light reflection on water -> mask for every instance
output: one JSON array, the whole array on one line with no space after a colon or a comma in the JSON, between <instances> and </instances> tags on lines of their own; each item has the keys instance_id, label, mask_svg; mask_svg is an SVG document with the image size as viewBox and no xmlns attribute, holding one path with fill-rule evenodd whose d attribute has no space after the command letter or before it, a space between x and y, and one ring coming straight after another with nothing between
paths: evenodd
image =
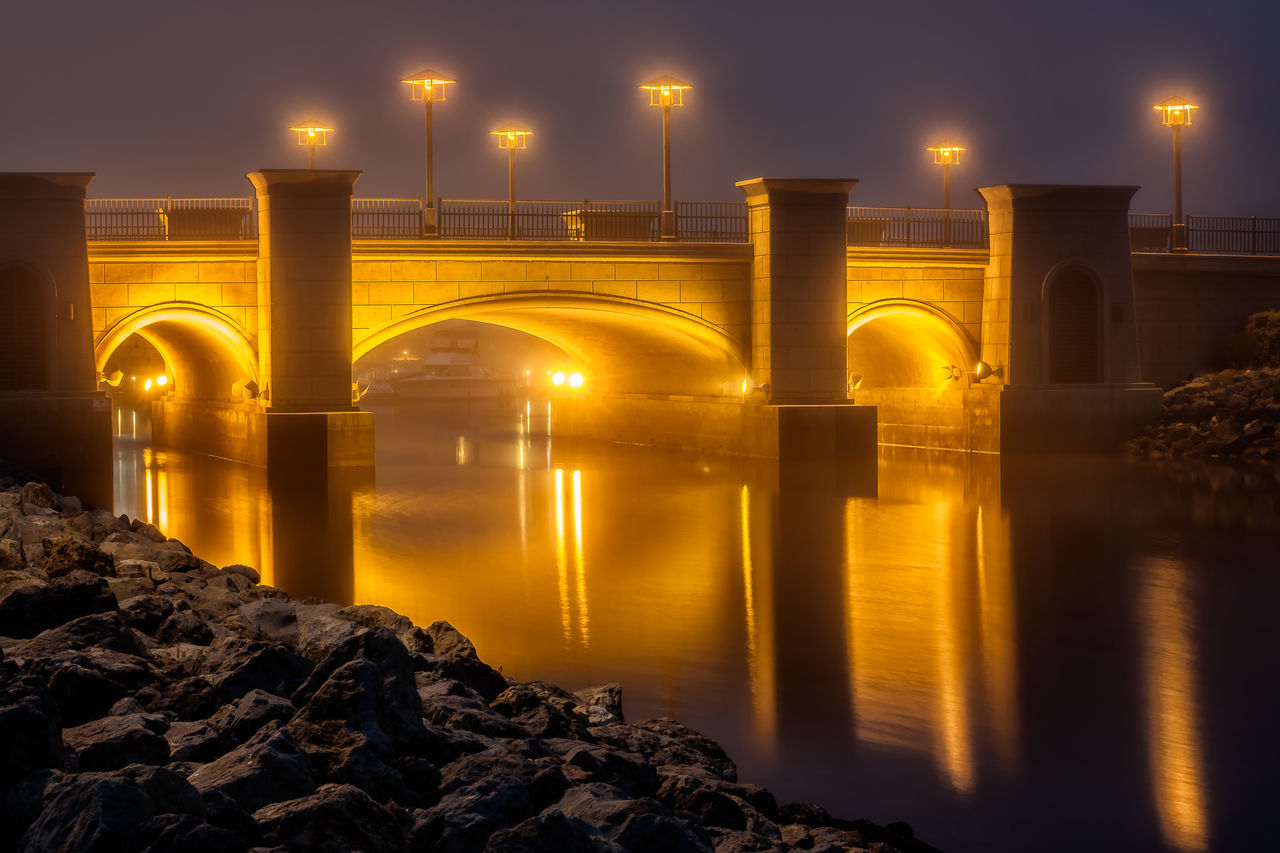
<instances>
[{"instance_id":1,"label":"light reflection on water","mask_svg":"<svg viewBox=\"0 0 1280 853\"><path fill-rule=\"evenodd\" d=\"M422 624L445 617L474 640L484 658L519 679L541 678L573 687L620 680L632 720L669 713L721 740L741 765L742 778L774 787L782 799L816 800L839 815L911 822L920 836L948 850L1206 849L1230 841L1263 838L1263 818L1253 810L1278 745L1270 729L1278 694L1251 645L1269 633L1277 526L1237 509L1271 506L1223 489L1233 513L1206 512L1203 490L1178 490L1153 475L1110 463L1029 466L995 458L883 449L876 486L849 486L778 471L777 464L552 443L543 427L505 414L460 413L437 407L379 410L377 477L302 472L288 477L180 452L156 452L127 436L117 440L117 511L152 520L215 563L249 563L295 595L388 605Z\"/></svg>"}]
</instances>

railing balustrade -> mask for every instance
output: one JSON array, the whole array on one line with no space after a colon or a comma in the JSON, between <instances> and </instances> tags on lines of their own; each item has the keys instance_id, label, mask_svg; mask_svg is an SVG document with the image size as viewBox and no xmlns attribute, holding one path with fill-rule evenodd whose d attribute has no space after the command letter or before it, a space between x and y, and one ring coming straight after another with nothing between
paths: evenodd
<instances>
[{"instance_id":1,"label":"railing balustrade","mask_svg":"<svg viewBox=\"0 0 1280 853\"><path fill-rule=\"evenodd\" d=\"M1188 251L1196 253L1237 253L1255 255L1271 255L1280 254L1280 218L1245 217L1187 216Z\"/></svg>"},{"instance_id":2,"label":"railing balustrade","mask_svg":"<svg viewBox=\"0 0 1280 853\"><path fill-rule=\"evenodd\" d=\"M106 198L87 198L85 202L85 218L86 236L88 240L230 240L253 239L257 236L253 200L249 198L154 198L150 199Z\"/></svg>"},{"instance_id":3,"label":"railing balustrade","mask_svg":"<svg viewBox=\"0 0 1280 853\"><path fill-rule=\"evenodd\" d=\"M987 246L986 213L985 209L937 209L929 208L849 206L847 220L847 243L851 246L866 246L936 248L960 248L981 249Z\"/></svg>"},{"instance_id":4,"label":"railing balustrade","mask_svg":"<svg viewBox=\"0 0 1280 853\"><path fill-rule=\"evenodd\" d=\"M423 237L424 227L422 199L351 198L352 216L351 226L353 239L402 239Z\"/></svg>"}]
</instances>

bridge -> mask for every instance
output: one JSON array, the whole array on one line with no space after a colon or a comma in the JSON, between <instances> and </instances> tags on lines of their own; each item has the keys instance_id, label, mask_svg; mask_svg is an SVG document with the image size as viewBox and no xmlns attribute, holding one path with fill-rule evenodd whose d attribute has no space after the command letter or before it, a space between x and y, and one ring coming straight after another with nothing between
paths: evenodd
<instances>
[{"instance_id":1,"label":"bridge","mask_svg":"<svg viewBox=\"0 0 1280 853\"><path fill-rule=\"evenodd\" d=\"M582 435L731 452L779 455L789 430L818 430L814 447L833 450L843 435L874 435L880 442L988 451L1110 444L1158 411L1159 389L1142 379L1168 382L1203 366L1226 327L1276 302L1280 267L1274 258L1151 251L1152 225L1132 222L1127 205L1135 188L1008 185L982 188L986 210L950 212L849 207L850 180L758 179L741 183L745 204L678 205L677 241L660 241L648 203L531 202L516 211L485 202L440 202L440 237L422 238L413 201L351 199L357 171L262 170L250 174L257 200L85 200L90 175L9 175L0 177L0 213L12 227L0 241L1 291L16 300L5 330L40 330L30 344L37 357L0 378L0 394L94 394L93 376L53 377L50 365L87 359L100 372L122 344L136 334L157 347L175 378L174 392L155 408L160 440L201 435L208 451L264 463L274 429L279 447L306 439L322 446L329 464L369 464L373 421L350 400L353 360L402 334L449 319L477 320L527 332L563 348L592 376L592 393L566 406L558 427ZM1251 219L1248 249L1258 250L1259 225ZM33 326L20 318L52 312L56 318ZM875 433L865 428L874 406Z\"/></svg>"}]
</instances>

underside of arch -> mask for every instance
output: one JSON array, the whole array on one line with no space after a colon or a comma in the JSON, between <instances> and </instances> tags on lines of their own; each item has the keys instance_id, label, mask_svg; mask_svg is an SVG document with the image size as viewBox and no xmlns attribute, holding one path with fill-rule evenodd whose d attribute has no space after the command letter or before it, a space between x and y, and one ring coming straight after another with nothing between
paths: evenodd
<instances>
[{"instance_id":1,"label":"underside of arch","mask_svg":"<svg viewBox=\"0 0 1280 853\"><path fill-rule=\"evenodd\" d=\"M529 333L564 350L587 375L594 390L622 393L715 396L740 393L742 379L748 374L741 344L714 325L687 314L624 299L594 296L530 294L486 297L425 308L373 332L354 346L353 357L357 359L403 333L451 319L464 319L492 324Z\"/></svg>"},{"instance_id":2,"label":"underside of arch","mask_svg":"<svg viewBox=\"0 0 1280 853\"><path fill-rule=\"evenodd\" d=\"M176 396L213 401L233 401L232 386L236 381L258 380L256 348L242 328L224 315L198 304L174 302L148 307L122 318L102 335L95 347L96 366L99 371L104 370L112 354L133 334L137 334L157 349L174 379L173 392Z\"/></svg>"},{"instance_id":3,"label":"underside of arch","mask_svg":"<svg viewBox=\"0 0 1280 853\"><path fill-rule=\"evenodd\" d=\"M930 388L961 387L967 384L967 374L976 370L977 352L969 338L952 320L926 304L902 300L890 303L879 303L850 315L848 327L848 367L850 374L861 378L861 388Z\"/></svg>"}]
</instances>

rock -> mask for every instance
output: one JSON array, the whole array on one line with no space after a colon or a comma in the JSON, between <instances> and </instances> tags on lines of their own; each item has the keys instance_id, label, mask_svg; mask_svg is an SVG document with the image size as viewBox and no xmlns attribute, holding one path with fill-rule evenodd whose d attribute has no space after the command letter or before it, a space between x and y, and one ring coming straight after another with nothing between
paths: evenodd
<instances>
[{"instance_id":1,"label":"rock","mask_svg":"<svg viewBox=\"0 0 1280 853\"><path fill-rule=\"evenodd\" d=\"M227 745L222 731L204 720L180 721L172 722L165 736L169 747L171 761L211 762L227 751Z\"/></svg>"},{"instance_id":2,"label":"rock","mask_svg":"<svg viewBox=\"0 0 1280 853\"><path fill-rule=\"evenodd\" d=\"M238 608L238 615L251 629L255 636L268 641L280 643L298 643L299 635L297 612L292 602L274 598L266 598L246 603Z\"/></svg>"},{"instance_id":3,"label":"rock","mask_svg":"<svg viewBox=\"0 0 1280 853\"><path fill-rule=\"evenodd\" d=\"M163 735L170 725L161 715L130 714L121 716L110 716L72 728L63 729L63 738L67 746L75 750L80 771L105 771L118 769L130 764L164 765L170 758L169 746Z\"/></svg>"},{"instance_id":4,"label":"rock","mask_svg":"<svg viewBox=\"0 0 1280 853\"><path fill-rule=\"evenodd\" d=\"M737 782L737 772L732 760L716 742L670 719L644 721L629 726L604 726L593 728L591 732L595 739L624 750L642 755L654 764L678 767L688 767L703 771L725 781Z\"/></svg>"},{"instance_id":5,"label":"rock","mask_svg":"<svg viewBox=\"0 0 1280 853\"><path fill-rule=\"evenodd\" d=\"M169 616L156 630L156 639L159 643L167 645L181 642L204 646L210 645L214 637L213 631L207 623L192 611L180 610Z\"/></svg>"},{"instance_id":6,"label":"rock","mask_svg":"<svg viewBox=\"0 0 1280 853\"><path fill-rule=\"evenodd\" d=\"M85 512L79 512L67 520L66 525L67 529L74 534L88 541L93 541L95 525L92 514Z\"/></svg>"},{"instance_id":7,"label":"rock","mask_svg":"<svg viewBox=\"0 0 1280 853\"><path fill-rule=\"evenodd\" d=\"M632 799L617 789L605 784L593 783L570 789L556 806L567 816L576 818L600 829L604 836L629 851L680 851L684 853L709 853L713 849L709 839L697 833L670 814L659 802L648 798Z\"/></svg>"},{"instance_id":8,"label":"rock","mask_svg":"<svg viewBox=\"0 0 1280 853\"><path fill-rule=\"evenodd\" d=\"M416 626L407 618L385 607L374 605L355 605L342 608L334 613L335 617L349 621L366 628L383 627L392 630L410 653L432 654L434 650L433 640L426 632Z\"/></svg>"},{"instance_id":9,"label":"rock","mask_svg":"<svg viewBox=\"0 0 1280 853\"><path fill-rule=\"evenodd\" d=\"M28 482L21 488L19 500L21 504L47 509L55 507L56 499L54 493L46 484L38 482Z\"/></svg>"},{"instance_id":10,"label":"rock","mask_svg":"<svg viewBox=\"0 0 1280 853\"><path fill-rule=\"evenodd\" d=\"M196 720L206 718L224 703L221 692L203 676L191 676L173 681L165 681L148 687L138 692L136 696L148 711L169 713L179 720Z\"/></svg>"},{"instance_id":11,"label":"rock","mask_svg":"<svg viewBox=\"0 0 1280 853\"><path fill-rule=\"evenodd\" d=\"M152 636L160 626L174 611L173 603L167 598L151 594L144 594L121 600L119 606L121 615L127 625Z\"/></svg>"},{"instance_id":12,"label":"rock","mask_svg":"<svg viewBox=\"0 0 1280 853\"><path fill-rule=\"evenodd\" d=\"M20 638L29 638L49 629L56 628L83 616L117 610L117 600L102 577L82 570L74 570L47 583L30 582L10 590L0 601L0 621L5 635Z\"/></svg>"},{"instance_id":13,"label":"rock","mask_svg":"<svg viewBox=\"0 0 1280 853\"><path fill-rule=\"evenodd\" d=\"M622 686L617 683L608 683L594 687L589 687L574 693L586 710L588 725L601 725L625 722L622 707Z\"/></svg>"},{"instance_id":14,"label":"rock","mask_svg":"<svg viewBox=\"0 0 1280 853\"><path fill-rule=\"evenodd\" d=\"M440 655L458 656L478 660L478 656L473 643L446 621L435 621L424 630L432 638L434 653Z\"/></svg>"},{"instance_id":15,"label":"rock","mask_svg":"<svg viewBox=\"0 0 1280 853\"><path fill-rule=\"evenodd\" d=\"M140 714L145 713L145 709L138 700L130 695L121 699L111 706L108 715L113 716L121 716L131 714Z\"/></svg>"},{"instance_id":16,"label":"rock","mask_svg":"<svg viewBox=\"0 0 1280 853\"><path fill-rule=\"evenodd\" d=\"M64 725L76 726L97 719L109 713L121 701L151 684L156 677L149 662L142 657L95 647L90 647L80 651L69 650L36 659L30 666L31 671L47 678L50 692L58 703Z\"/></svg>"},{"instance_id":17,"label":"rock","mask_svg":"<svg viewBox=\"0 0 1280 853\"><path fill-rule=\"evenodd\" d=\"M253 816L262 832L264 843L284 845L287 849L339 853L355 850L376 851L403 851L408 849L408 840L394 813L376 802L360 789L349 784L325 784L307 796L266 806L256 811Z\"/></svg>"},{"instance_id":18,"label":"rock","mask_svg":"<svg viewBox=\"0 0 1280 853\"><path fill-rule=\"evenodd\" d=\"M291 696L313 671L313 664L287 645L267 642L249 642L229 655L220 663L210 679L219 692L223 702L237 700L251 690L258 689L280 696Z\"/></svg>"},{"instance_id":19,"label":"rock","mask_svg":"<svg viewBox=\"0 0 1280 853\"><path fill-rule=\"evenodd\" d=\"M210 720L211 724L227 731L234 742L239 743L244 742L270 721L275 720L286 722L295 714L297 709L289 700L259 689L254 689L245 694L237 703L223 707Z\"/></svg>"},{"instance_id":20,"label":"rock","mask_svg":"<svg viewBox=\"0 0 1280 853\"><path fill-rule=\"evenodd\" d=\"M104 577L116 576L114 559L89 542L74 537L59 536L43 538L44 559L42 567L51 578L58 577L79 569Z\"/></svg>"},{"instance_id":21,"label":"rock","mask_svg":"<svg viewBox=\"0 0 1280 853\"><path fill-rule=\"evenodd\" d=\"M567 739L553 739L545 742L548 749L558 754L563 761L565 775L574 783L600 782L609 784L634 797L651 796L658 790L659 776L654 767L646 762L642 756L598 744L593 744Z\"/></svg>"},{"instance_id":22,"label":"rock","mask_svg":"<svg viewBox=\"0 0 1280 853\"><path fill-rule=\"evenodd\" d=\"M81 650L94 647L145 658L147 653L133 632L125 624L121 616L113 607L113 611L81 616L56 627L44 630L18 647L22 657L47 657L64 650ZM67 578L76 577L74 573Z\"/></svg>"},{"instance_id":23,"label":"rock","mask_svg":"<svg viewBox=\"0 0 1280 853\"><path fill-rule=\"evenodd\" d=\"M261 576L258 570L251 567L239 564L233 564L221 568L222 573L239 575L248 579L254 585L259 584L261 580Z\"/></svg>"},{"instance_id":24,"label":"rock","mask_svg":"<svg viewBox=\"0 0 1280 853\"><path fill-rule=\"evenodd\" d=\"M509 829L499 830L491 835L484 849L485 853L530 853L534 851L545 851L549 853L602 853L606 851L622 853L623 848L605 839L600 831L584 821L567 817L558 808L552 807L542 813L526 820Z\"/></svg>"},{"instance_id":25,"label":"rock","mask_svg":"<svg viewBox=\"0 0 1280 853\"><path fill-rule=\"evenodd\" d=\"M422 722L422 708L411 674L408 653L396 635L386 628L374 628L349 639L318 665L312 675L291 697L299 710L290 723L290 729L311 758L312 770L321 781L353 783L380 800L399 795L404 783L395 767L399 754L418 755L427 742Z\"/></svg>"},{"instance_id":26,"label":"rock","mask_svg":"<svg viewBox=\"0 0 1280 853\"><path fill-rule=\"evenodd\" d=\"M413 657L413 667L417 672L429 673L437 677L461 683L477 694L487 702L492 702L510 686L507 679L500 673L477 659L462 656L446 655L424 655L420 654Z\"/></svg>"},{"instance_id":27,"label":"rock","mask_svg":"<svg viewBox=\"0 0 1280 853\"><path fill-rule=\"evenodd\" d=\"M41 678L21 674L16 664L4 660L0 665L0 789L33 772L47 768L62 769L64 757L60 710Z\"/></svg>"},{"instance_id":28,"label":"rock","mask_svg":"<svg viewBox=\"0 0 1280 853\"><path fill-rule=\"evenodd\" d=\"M224 828L214 826L191 815L179 814L161 814L152 818L136 830L133 836L134 849L155 853L162 851L180 851L184 853L231 853L248 850L248 845L242 837Z\"/></svg>"},{"instance_id":29,"label":"rock","mask_svg":"<svg viewBox=\"0 0 1280 853\"><path fill-rule=\"evenodd\" d=\"M294 740L287 729L277 722L270 722L244 744L193 773L188 780L203 796L213 791L225 794L247 811L256 811L267 805L306 796L315 790L307 755Z\"/></svg>"},{"instance_id":30,"label":"rock","mask_svg":"<svg viewBox=\"0 0 1280 853\"><path fill-rule=\"evenodd\" d=\"M58 504L64 512L78 514L82 513L83 509L83 504L79 498L72 496L63 496L58 500Z\"/></svg>"}]
</instances>

